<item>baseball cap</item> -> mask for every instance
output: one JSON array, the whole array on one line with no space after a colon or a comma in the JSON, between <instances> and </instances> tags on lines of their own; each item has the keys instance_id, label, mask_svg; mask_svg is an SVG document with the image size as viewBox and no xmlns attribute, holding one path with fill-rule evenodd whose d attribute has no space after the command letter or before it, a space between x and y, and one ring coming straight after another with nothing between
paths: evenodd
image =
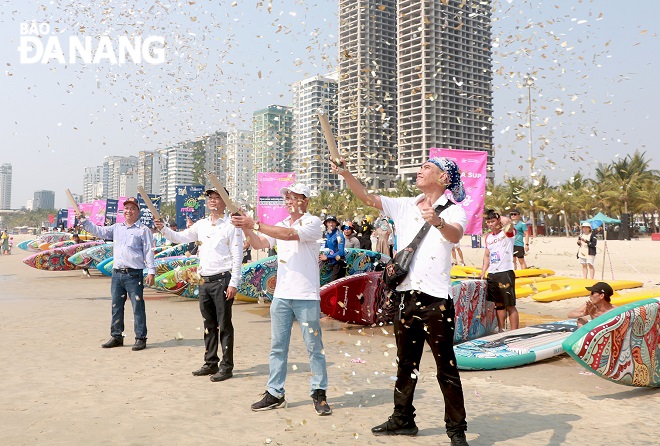
<instances>
[{"instance_id":1,"label":"baseball cap","mask_svg":"<svg viewBox=\"0 0 660 446\"><path fill-rule=\"evenodd\" d=\"M280 188L280 194L284 197L288 191L297 194L303 195L308 198L311 196L310 188L300 183L295 183L287 187Z\"/></svg>"},{"instance_id":2,"label":"baseball cap","mask_svg":"<svg viewBox=\"0 0 660 446\"><path fill-rule=\"evenodd\" d=\"M586 221L584 221L581 223L581 227L587 227L592 228L590 223Z\"/></svg>"},{"instance_id":3,"label":"baseball cap","mask_svg":"<svg viewBox=\"0 0 660 446\"><path fill-rule=\"evenodd\" d=\"M608 284L604 282L597 282L597 283L590 287L585 287L586 289L590 291L604 294L607 298L612 296L614 292L611 286Z\"/></svg>"},{"instance_id":4,"label":"baseball cap","mask_svg":"<svg viewBox=\"0 0 660 446\"><path fill-rule=\"evenodd\" d=\"M209 196L211 192L212 193L218 193L218 189L214 187L213 188L207 189L204 193L204 195ZM228 191L225 186L225 188L224 189L226 194L229 195Z\"/></svg>"},{"instance_id":5,"label":"baseball cap","mask_svg":"<svg viewBox=\"0 0 660 446\"><path fill-rule=\"evenodd\" d=\"M325 218L324 223L324 224L328 222L329 221L333 221L338 224L339 224L339 222L336 217L332 215L329 215Z\"/></svg>"},{"instance_id":6,"label":"baseball cap","mask_svg":"<svg viewBox=\"0 0 660 446\"><path fill-rule=\"evenodd\" d=\"M517 209L514 209L510 210L509 214L511 215L512 214L520 214L520 211Z\"/></svg>"},{"instance_id":7,"label":"baseball cap","mask_svg":"<svg viewBox=\"0 0 660 446\"><path fill-rule=\"evenodd\" d=\"M123 204L125 208L127 204L130 203L134 205L139 209L140 208L138 200L134 197L128 197L123 203Z\"/></svg>"}]
</instances>

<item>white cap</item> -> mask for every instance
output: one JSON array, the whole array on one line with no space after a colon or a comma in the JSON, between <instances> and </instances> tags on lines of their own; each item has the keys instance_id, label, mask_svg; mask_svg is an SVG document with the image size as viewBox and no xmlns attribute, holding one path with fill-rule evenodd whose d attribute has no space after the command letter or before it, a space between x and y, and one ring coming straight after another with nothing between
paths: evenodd
<instances>
[{"instance_id":1,"label":"white cap","mask_svg":"<svg viewBox=\"0 0 660 446\"><path fill-rule=\"evenodd\" d=\"M584 220L581 224L581 227L587 227L592 228L591 224L589 222L585 221Z\"/></svg>"},{"instance_id":2,"label":"white cap","mask_svg":"<svg viewBox=\"0 0 660 446\"><path fill-rule=\"evenodd\" d=\"M287 187L280 188L280 194L284 197L288 191L297 194L303 195L308 198L311 196L310 188L300 183L295 183Z\"/></svg>"}]
</instances>

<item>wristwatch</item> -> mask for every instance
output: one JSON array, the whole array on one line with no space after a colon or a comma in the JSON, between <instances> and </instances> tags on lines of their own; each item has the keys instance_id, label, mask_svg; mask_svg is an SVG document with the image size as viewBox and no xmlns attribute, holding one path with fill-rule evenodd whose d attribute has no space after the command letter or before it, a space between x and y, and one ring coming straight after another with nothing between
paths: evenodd
<instances>
[{"instance_id":1,"label":"wristwatch","mask_svg":"<svg viewBox=\"0 0 660 446\"><path fill-rule=\"evenodd\" d=\"M260 222L258 221L256 221L253 226L253 230L255 231L259 231L260 227Z\"/></svg>"},{"instance_id":2,"label":"wristwatch","mask_svg":"<svg viewBox=\"0 0 660 446\"><path fill-rule=\"evenodd\" d=\"M442 218L440 218L440 221L442 221L438 224L433 226L439 230L443 229L445 226L445 220Z\"/></svg>"}]
</instances>

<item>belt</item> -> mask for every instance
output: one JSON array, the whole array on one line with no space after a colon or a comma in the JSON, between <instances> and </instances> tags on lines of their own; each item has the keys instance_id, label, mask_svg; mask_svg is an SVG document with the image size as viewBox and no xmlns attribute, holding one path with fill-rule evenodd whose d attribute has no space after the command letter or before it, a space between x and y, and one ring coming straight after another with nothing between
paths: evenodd
<instances>
[{"instance_id":1,"label":"belt","mask_svg":"<svg viewBox=\"0 0 660 446\"><path fill-rule=\"evenodd\" d=\"M112 272L124 273L122 274L127 274L131 272L135 272L142 271L141 269L125 268L116 268L112 270L114 271Z\"/></svg>"},{"instance_id":2,"label":"belt","mask_svg":"<svg viewBox=\"0 0 660 446\"><path fill-rule=\"evenodd\" d=\"M230 271L226 271L214 275L208 276L201 276L205 283L208 283L218 281L227 278L231 277L231 273Z\"/></svg>"}]
</instances>

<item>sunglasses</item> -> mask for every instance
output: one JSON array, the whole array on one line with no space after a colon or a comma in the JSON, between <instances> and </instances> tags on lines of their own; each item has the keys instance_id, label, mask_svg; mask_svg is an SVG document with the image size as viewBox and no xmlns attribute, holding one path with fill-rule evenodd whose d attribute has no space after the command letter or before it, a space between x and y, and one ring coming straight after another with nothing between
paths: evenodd
<instances>
[{"instance_id":1,"label":"sunglasses","mask_svg":"<svg viewBox=\"0 0 660 446\"><path fill-rule=\"evenodd\" d=\"M510 216L514 216L521 215L519 213L510 213Z\"/></svg>"}]
</instances>

